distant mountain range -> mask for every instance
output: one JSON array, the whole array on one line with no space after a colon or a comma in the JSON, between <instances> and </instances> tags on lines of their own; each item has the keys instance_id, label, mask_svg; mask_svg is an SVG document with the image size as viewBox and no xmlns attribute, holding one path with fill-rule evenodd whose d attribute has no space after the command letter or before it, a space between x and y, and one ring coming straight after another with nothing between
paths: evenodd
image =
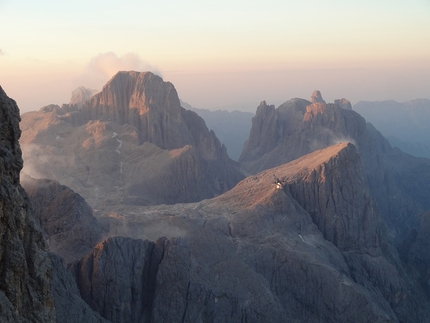
<instances>
[{"instance_id":1,"label":"distant mountain range","mask_svg":"<svg viewBox=\"0 0 430 323\"><path fill-rule=\"evenodd\" d=\"M255 113L245 112L236 110L231 112L224 110L220 110L210 111L212 110L194 108L188 103L181 101L182 107L195 112L204 119L208 128L213 130L221 142L221 143L225 145L228 153L231 158L237 161L238 160L243 149L243 145L248 138L251 127L251 121Z\"/></svg>"},{"instance_id":2,"label":"distant mountain range","mask_svg":"<svg viewBox=\"0 0 430 323\"><path fill-rule=\"evenodd\" d=\"M362 115L367 121L371 123L389 140L391 145L400 149L414 156L430 158L430 100L426 99L417 99L401 103L393 101L381 101L375 102L361 101L354 105L353 109Z\"/></svg>"}]
</instances>

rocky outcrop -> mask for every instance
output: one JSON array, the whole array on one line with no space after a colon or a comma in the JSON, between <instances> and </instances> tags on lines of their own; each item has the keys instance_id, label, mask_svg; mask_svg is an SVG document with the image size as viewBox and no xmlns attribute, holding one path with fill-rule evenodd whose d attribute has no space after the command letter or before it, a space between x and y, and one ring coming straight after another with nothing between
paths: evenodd
<instances>
[{"instance_id":1,"label":"rocky outcrop","mask_svg":"<svg viewBox=\"0 0 430 323\"><path fill-rule=\"evenodd\" d=\"M388 142L372 125L368 123L357 113L349 109L342 108L342 101L336 104L326 104L318 101L319 95L314 93L314 103L304 100L295 99L288 101L270 113L259 109L254 119L250 137L245 146L239 161L243 167L250 173L255 173L293 160L318 149L330 146L341 141L349 141L356 146L361 157L367 181L372 196L387 225L389 232L399 243L412 228L419 228L419 214L430 209L430 203L424 192L430 191L430 185L427 181L430 175L430 161L409 156L391 147ZM268 120L274 119L274 113L277 117L276 132L273 124L265 125ZM276 143L271 142L273 136L267 134L277 132Z\"/></svg>"},{"instance_id":2,"label":"rocky outcrop","mask_svg":"<svg viewBox=\"0 0 430 323\"><path fill-rule=\"evenodd\" d=\"M35 215L40 221L45 234L49 250L58 254L68 262L79 259L90 251L101 239L102 229L93 215L92 210L82 197L67 187L55 181L47 180L36 180L27 175L22 174L21 182L31 200Z\"/></svg>"},{"instance_id":3,"label":"rocky outcrop","mask_svg":"<svg viewBox=\"0 0 430 323\"><path fill-rule=\"evenodd\" d=\"M257 109L257 112L255 116L252 120L252 127L249 135L249 139L245 142L244 149L251 156L260 156L269 152L275 147L279 137L279 133L277 125L278 119L274 105L267 105L266 101L262 101ZM263 130L264 133L260 133L259 129Z\"/></svg>"},{"instance_id":4,"label":"rocky outcrop","mask_svg":"<svg viewBox=\"0 0 430 323\"><path fill-rule=\"evenodd\" d=\"M349 100L348 100L344 98L340 99L336 99L333 103L344 109L348 110L352 110L352 106Z\"/></svg>"},{"instance_id":5,"label":"rocky outcrop","mask_svg":"<svg viewBox=\"0 0 430 323\"><path fill-rule=\"evenodd\" d=\"M82 297L91 307L105 318L112 322L149 322L151 315L154 298L156 277L159 265L163 256L164 248L164 241L153 242L120 237L108 239L100 244L89 254L73 265L71 271L74 275Z\"/></svg>"},{"instance_id":6,"label":"rocky outcrop","mask_svg":"<svg viewBox=\"0 0 430 323\"><path fill-rule=\"evenodd\" d=\"M104 87L102 91L86 101L80 110L73 105L64 105L59 109L27 113L23 115L21 124L23 135L21 140L25 163L24 171L35 178L48 178L66 185L85 198L94 209L103 209L106 205L131 204L147 205L165 203L191 202L219 195L232 187L243 177L236 163L229 158L225 147L221 145L214 132L208 130L202 118L193 112L183 109L180 105L176 90L172 84L151 73L119 72Z\"/></svg>"},{"instance_id":7,"label":"rocky outcrop","mask_svg":"<svg viewBox=\"0 0 430 323\"><path fill-rule=\"evenodd\" d=\"M55 254L49 252L49 258L52 265L52 275L50 279L51 285L51 292L54 302L56 317L56 322L79 323L85 322L92 323L110 323L110 321L106 320L98 313L92 310L90 306L82 299L81 295L73 276L67 269L62 258Z\"/></svg>"},{"instance_id":8,"label":"rocky outcrop","mask_svg":"<svg viewBox=\"0 0 430 323\"><path fill-rule=\"evenodd\" d=\"M314 103L321 103L325 104L326 103L323 99L321 94L320 91L316 90L312 93L311 98L311 102Z\"/></svg>"}]
</instances>

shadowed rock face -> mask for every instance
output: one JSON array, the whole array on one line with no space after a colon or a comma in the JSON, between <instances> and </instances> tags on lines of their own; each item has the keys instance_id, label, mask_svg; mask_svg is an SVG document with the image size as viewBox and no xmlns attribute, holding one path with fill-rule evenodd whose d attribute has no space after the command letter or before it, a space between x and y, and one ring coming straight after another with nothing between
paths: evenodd
<instances>
[{"instance_id":1,"label":"shadowed rock face","mask_svg":"<svg viewBox=\"0 0 430 323\"><path fill-rule=\"evenodd\" d=\"M28 198L19 183L19 173L22 167L21 151L18 141L20 135L19 124L19 111L15 101L11 100L0 87L0 186L1 201L0 209L0 317L2 322L50 322L54 320L55 314L53 307L53 299L49 291L50 264L47 259L43 237L31 212Z\"/></svg>"},{"instance_id":2,"label":"shadowed rock face","mask_svg":"<svg viewBox=\"0 0 430 323\"><path fill-rule=\"evenodd\" d=\"M238 165L228 157L225 147L220 144L213 131L209 131L204 122L196 113L181 108L175 88L172 84L151 73L119 72L104 87L102 91L83 103L81 109L76 105L64 105L60 108L27 113L23 115L21 125L23 132L21 142L25 164L24 172L35 178L50 178L68 186L84 197L93 208L102 209L107 205L128 204L148 205L166 203L192 202L221 194L232 187L243 177L238 169Z\"/></svg>"},{"instance_id":3,"label":"shadowed rock face","mask_svg":"<svg viewBox=\"0 0 430 323\"><path fill-rule=\"evenodd\" d=\"M386 222L390 234L395 238L398 243L406 236L409 230L419 228L419 213L430 209L430 202L425 192L430 191L430 161L412 157L392 148L387 141L372 125L368 123L357 113L349 109L349 105L344 100L336 100L337 104L324 104L315 93L314 103L305 100L295 99L286 102L276 109L257 109L257 113L254 117L249 139L245 145L239 161L242 167L250 173L255 173L293 160L318 149L330 146L337 142L345 140L355 144L361 157L366 177L372 196L376 201L377 207ZM341 107L346 104L346 108Z\"/></svg>"},{"instance_id":4,"label":"shadowed rock face","mask_svg":"<svg viewBox=\"0 0 430 323\"><path fill-rule=\"evenodd\" d=\"M101 238L102 230L92 212L90 207L81 196L75 193L67 187L55 181L47 180L37 180L23 174L21 182L32 202L35 216L39 219L46 236L49 250L58 254L67 262L81 258L91 250Z\"/></svg>"}]
</instances>

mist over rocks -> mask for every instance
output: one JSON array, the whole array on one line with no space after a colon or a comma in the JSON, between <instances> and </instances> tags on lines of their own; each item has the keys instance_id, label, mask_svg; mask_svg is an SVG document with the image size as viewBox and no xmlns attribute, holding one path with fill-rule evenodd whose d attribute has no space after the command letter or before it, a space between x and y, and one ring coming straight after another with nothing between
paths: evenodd
<instances>
[{"instance_id":1,"label":"mist over rocks","mask_svg":"<svg viewBox=\"0 0 430 323\"><path fill-rule=\"evenodd\" d=\"M95 94L99 92L98 90L90 89L82 86L75 89L72 93L71 98L69 102L69 105L76 105L78 109L82 108L83 105L85 101L90 100Z\"/></svg>"},{"instance_id":2,"label":"mist over rocks","mask_svg":"<svg viewBox=\"0 0 430 323\"><path fill-rule=\"evenodd\" d=\"M34 179L23 173L21 175L21 184L30 198L33 206L34 214L40 221L46 237L48 248L50 251L58 254L67 262L79 259L86 254L98 243L102 236L102 229L94 216L90 207L81 196L75 193L67 187L51 180Z\"/></svg>"},{"instance_id":3,"label":"mist over rocks","mask_svg":"<svg viewBox=\"0 0 430 323\"><path fill-rule=\"evenodd\" d=\"M213 131L209 131L204 122L196 113L181 108L176 90L172 84L149 72L119 72L105 85L101 91L82 103L82 107L78 109L75 105L63 105L60 109L23 113L21 125L23 132L21 141L25 162L25 172L36 178L50 178L66 185L84 197L92 207L101 210L104 206L125 203L145 205L165 203L191 202L218 195L233 187L243 177L237 164L228 157L226 149L220 142Z\"/></svg>"}]
</instances>

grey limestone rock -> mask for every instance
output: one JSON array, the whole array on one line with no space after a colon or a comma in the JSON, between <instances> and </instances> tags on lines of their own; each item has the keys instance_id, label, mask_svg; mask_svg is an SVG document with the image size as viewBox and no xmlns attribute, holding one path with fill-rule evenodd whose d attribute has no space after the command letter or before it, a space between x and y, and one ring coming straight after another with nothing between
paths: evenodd
<instances>
[{"instance_id":1,"label":"grey limestone rock","mask_svg":"<svg viewBox=\"0 0 430 323\"><path fill-rule=\"evenodd\" d=\"M43 229L46 234L47 243L49 250L58 254L67 262L79 259L90 251L99 241L102 235L102 229L93 215L92 210L82 197L67 187L51 180L34 179L22 173L21 182L32 202L35 216L40 220Z\"/></svg>"}]
</instances>

